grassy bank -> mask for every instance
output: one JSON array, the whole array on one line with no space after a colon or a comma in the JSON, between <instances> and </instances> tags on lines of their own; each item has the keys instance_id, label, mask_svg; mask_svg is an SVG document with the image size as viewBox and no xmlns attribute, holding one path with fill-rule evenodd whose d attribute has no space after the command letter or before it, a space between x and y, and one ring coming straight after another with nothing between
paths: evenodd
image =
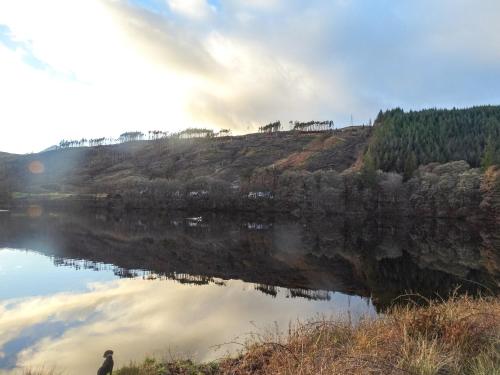
<instances>
[{"instance_id":1,"label":"grassy bank","mask_svg":"<svg viewBox=\"0 0 500 375\"><path fill-rule=\"evenodd\" d=\"M142 363L132 364L115 371L114 375L203 375L326 374L435 375L459 374L472 375L500 375L500 298L475 299L468 297L458 297L442 303L430 302L425 307L413 305L395 307L384 315L377 318L364 320L354 327L346 321L323 321L304 323L291 327L285 335L271 334L255 336L247 343L239 355L209 363L197 364L189 360L165 361L149 358ZM58 371L26 371L23 375L57 375Z\"/></svg>"},{"instance_id":2,"label":"grassy bank","mask_svg":"<svg viewBox=\"0 0 500 375\"><path fill-rule=\"evenodd\" d=\"M285 335L270 334L254 338L237 357L224 359L213 363L196 365L190 361L174 361L166 362L150 359L141 364L133 364L117 371L116 375L205 374L243 375L248 374L412 374L418 375L447 374L492 375L500 373L500 299L474 299L467 297L458 297L443 303L430 303L424 307L415 306L395 307L385 315L375 319L365 320L355 327L343 321L324 321L301 324L293 328Z\"/></svg>"}]
</instances>

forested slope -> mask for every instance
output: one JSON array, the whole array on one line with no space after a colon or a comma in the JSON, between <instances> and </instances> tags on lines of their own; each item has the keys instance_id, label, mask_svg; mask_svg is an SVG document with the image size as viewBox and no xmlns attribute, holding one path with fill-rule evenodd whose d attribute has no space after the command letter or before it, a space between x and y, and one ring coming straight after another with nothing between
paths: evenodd
<instances>
[{"instance_id":1,"label":"forested slope","mask_svg":"<svg viewBox=\"0 0 500 375\"><path fill-rule=\"evenodd\" d=\"M486 167L500 162L500 106L483 106L466 109L438 110L434 109L405 112L400 109L396 109L384 112L380 112L375 123L375 128L366 157L372 158L375 168L385 171L395 171L405 173L406 177L410 177L414 170L420 165L424 165L434 162L444 163L452 161L464 160L472 167Z\"/></svg>"},{"instance_id":2,"label":"forested slope","mask_svg":"<svg viewBox=\"0 0 500 375\"><path fill-rule=\"evenodd\" d=\"M170 138L145 141L130 141L110 146L74 147L27 155L0 154L0 203L11 197L23 204L31 204L38 200L76 200L106 200L105 205L112 208L138 208L151 207L169 209L290 212L299 215L307 212L334 213L352 213L432 217L489 218L494 222L500 219L500 106L486 106L467 109L439 110L434 109L408 113L398 109L380 113L373 127L352 127L338 130L272 132L233 137L184 139Z\"/></svg>"}]
</instances>

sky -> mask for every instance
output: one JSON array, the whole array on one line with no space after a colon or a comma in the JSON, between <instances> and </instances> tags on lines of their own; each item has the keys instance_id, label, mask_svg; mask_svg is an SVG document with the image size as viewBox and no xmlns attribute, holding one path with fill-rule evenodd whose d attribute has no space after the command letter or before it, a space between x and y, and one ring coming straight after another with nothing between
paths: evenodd
<instances>
[{"instance_id":1,"label":"sky","mask_svg":"<svg viewBox=\"0 0 500 375\"><path fill-rule=\"evenodd\" d=\"M19 153L37 152L66 139L116 137L126 131L160 130L174 132L188 127L231 128L234 134L253 132L261 125L278 120L285 124L292 120L333 120L338 127L354 124L366 123L382 109L401 107L408 110L430 107L463 107L485 104L500 104L500 0L128 0L0 0L0 151Z\"/></svg>"}]
</instances>

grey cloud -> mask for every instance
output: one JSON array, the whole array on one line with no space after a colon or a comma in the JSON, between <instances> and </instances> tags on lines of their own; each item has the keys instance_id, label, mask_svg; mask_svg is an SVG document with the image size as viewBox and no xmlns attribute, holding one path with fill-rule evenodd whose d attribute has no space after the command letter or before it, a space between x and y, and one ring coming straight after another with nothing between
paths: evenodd
<instances>
[{"instance_id":1,"label":"grey cloud","mask_svg":"<svg viewBox=\"0 0 500 375\"><path fill-rule=\"evenodd\" d=\"M241 67L242 72L237 66L224 67L215 62L206 48L204 42L207 37L207 30L180 24L178 20L172 21L167 18L121 2L108 3L120 24L127 31L139 52L147 56L158 63L185 73L198 75L213 85L219 85L234 93L230 98L218 96L203 87L193 93L187 108L197 120L211 122L218 126L231 127L245 131L250 124L260 123L275 119L287 120L294 119L308 119L313 115L331 119L329 108L338 108L338 103L345 100L337 96L329 105L326 101L332 97L329 91L336 92L335 79L329 79L334 75L328 72L324 75L319 74L318 64L311 65L293 58L282 48L276 48L257 33L252 37L213 24L211 31L220 32L222 36L229 38L231 42L246 49L249 58L253 60L254 66ZM344 87L341 91L344 98L348 96L348 89ZM244 80L240 79L239 74L244 74ZM244 69L250 70L242 73Z\"/></svg>"},{"instance_id":2,"label":"grey cloud","mask_svg":"<svg viewBox=\"0 0 500 375\"><path fill-rule=\"evenodd\" d=\"M113 16L117 19L119 24L128 35L138 53L145 55L153 62L165 65L185 73L199 75L206 77L220 74L220 68L203 47L199 35L192 31L188 26L173 22L162 16L128 4L122 1L112 2L106 0L105 3L112 11Z\"/></svg>"},{"instance_id":3,"label":"grey cloud","mask_svg":"<svg viewBox=\"0 0 500 375\"><path fill-rule=\"evenodd\" d=\"M355 0L319 1L275 1L274 5L250 6L248 2L240 0L220 0L216 15L202 25L156 15L122 4L114 5L133 38L137 39L140 50L161 62L204 78L232 90L233 96L224 98L202 88L193 94L188 108L200 120L209 119L223 126L233 126L245 131L249 124L274 120L332 118L337 122L345 124L351 113L360 121L366 121L380 109L391 107L420 108L424 106L460 106L494 102L500 100L496 87L500 87L500 46L497 41L500 30L500 2L493 0L480 1L460 0L405 2L386 0L371 2ZM204 41L210 32L217 32L254 52L254 82L241 82L234 78L236 73L218 64L205 48ZM301 72L297 75L288 75L280 62L288 62ZM312 94L302 95L300 87L310 85Z\"/></svg>"}]
</instances>

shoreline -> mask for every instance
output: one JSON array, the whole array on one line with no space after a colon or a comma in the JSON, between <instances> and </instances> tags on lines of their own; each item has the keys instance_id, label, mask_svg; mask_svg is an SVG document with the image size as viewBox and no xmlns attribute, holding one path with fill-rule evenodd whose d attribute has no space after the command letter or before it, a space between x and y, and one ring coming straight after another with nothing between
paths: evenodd
<instances>
[{"instance_id":1,"label":"shoreline","mask_svg":"<svg viewBox=\"0 0 500 375\"><path fill-rule=\"evenodd\" d=\"M452 297L447 301L439 303L428 301L428 306L420 307L413 305L395 306L385 315L363 320L356 327L344 320L329 320L301 323L290 327L287 334L267 333L255 336L245 344L239 355L212 362L197 364L190 360L161 360L147 357L141 364L131 364L115 371L115 375L178 375L183 374L212 375L313 374L410 374L416 375L449 374L491 375L500 373L500 353L498 349L500 341L500 298ZM26 371L26 375L36 375Z\"/></svg>"}]
</instances>

